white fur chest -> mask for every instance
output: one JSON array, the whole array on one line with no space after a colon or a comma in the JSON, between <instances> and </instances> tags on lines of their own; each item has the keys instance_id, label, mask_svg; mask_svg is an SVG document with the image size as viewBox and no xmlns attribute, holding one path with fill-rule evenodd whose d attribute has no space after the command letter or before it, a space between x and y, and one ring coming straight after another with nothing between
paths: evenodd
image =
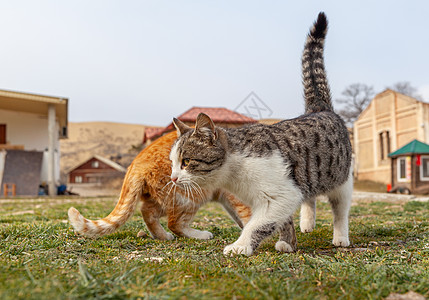
<instances>
[{"instance_id":1,"label":"white fur chest","mask_svg":"<svg viewBox=\"0 0 429 300\"><path fill-rule=\"evenodd\" d=\"M247 203L253 207L255 201L259 201L265 199L269 201L275 201L286 198L293 191L294 195L297 189L294 184L289 178L289 166L285 165L284 161L279 152L275 152L270 157L250 157L240 154L231 154L223 168L225 171L228 170L228 174L223 182L223 187L239 197L242 201Z\"/></svg>"}]
</instances>

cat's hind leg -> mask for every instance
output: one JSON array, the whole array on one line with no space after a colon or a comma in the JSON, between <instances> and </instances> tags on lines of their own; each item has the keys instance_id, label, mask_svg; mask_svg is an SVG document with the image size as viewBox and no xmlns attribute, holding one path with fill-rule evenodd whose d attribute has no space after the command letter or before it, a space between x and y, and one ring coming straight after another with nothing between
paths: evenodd
<instances>
[{"instance_id":1,"label":"cat's hind leg","mask_svg":"<svg viewBox=\"0 0 429 300\"><path fill-rule=\"evenodd\" d=\"M353 177L350 172L348 180L345 183L334 190L328 194L329 201L331 205L333 213L333 222L334 226L333 233L333 245L341 247L346 247L350 245L349 236L349 212L352 200L353 184Z\"/></svg>"},{"instance_id":2,"label":"cat's hind leg","mask_svg":"<svg viewBox=\"0 0 429 300\"><path fill-rule=\"evenodd\" d=\"M249 256L254 252L263 240L271 235L280 227L286 224L300 204L302 199L302 195L298 188L295 187L294 184L283 184L284 191L276 190L280 194L274 195L274 189L272 197L266 197L267 193L263 192L261 193L261 197L255 200L252 208L252 215L249 221L244 227L242 232L238 240L232 244L225 247L224 252L225 255L237 254L243 254ZM277 246L282 251L281 242Z\"/></svg>"},{"instance_id":3,"label":"cat's hind leg","mask_svg":"<svg viewBox=\"0 0 429 300\"><path fill-rule=\"evenodd\" d=\"M173 240L174 236L170 233L166 232L164 228L161 225L159 219L165 215L165 213L161 206L156 202L150 199L144 199L142 202L141 211L142 215L147 227L153 238L161 240Z\"/></svg>"},{"instance_id":4,"label":"cat's hind leg","mask_svg":"<svg viewBox=\"0 0 429 300\"><path fill-rule=\"evenodd\" d=\"M316 222L316 199L315 197L311 197L304 200L301 206L300 217L300 226L301 232L306 233L312 232L314 230Z\"/></svg>"},{"instance_id":5,"label":"cat's hind leg","mask_svg":"<svg viewBox=\"0 0 429 300\"><path fill-rule=\"evenodd\" d=\"M250 208L244 204L233 195L229 193L222 191L216 191L213 196L213 201L218 202L223 206L225 210L237 224L242 229L248 222L251 216L251 212Z\"/></svg>"},{"instance_id":6,"label":"cat's hind leg","mask_svg":"<svg viewBox=\"0 0 429 300\"><path fill-rule=\"evenodd\" d=\"M293 217L291 216L283 225L279 226L278 230L279 232L279 241L275 244L275 249L280 252L292 252L296 251L297 247L297 243L296 234L294 226Z\"/></svg>"}]
</instances>

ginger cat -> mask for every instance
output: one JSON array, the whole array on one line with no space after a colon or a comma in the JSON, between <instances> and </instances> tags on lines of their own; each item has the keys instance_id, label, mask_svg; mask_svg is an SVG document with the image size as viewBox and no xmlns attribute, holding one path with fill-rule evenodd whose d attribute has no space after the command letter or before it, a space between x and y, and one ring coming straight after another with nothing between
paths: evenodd
<instances>
[{"instance_id":1,"label":"ginger cat","mask_svg":"<svg viewBox=\"0 0 429 300\"><path fill-rule=\"evenodd\" d=\"M162 240L173 240L174 236L164 230L159 221L160 217L167 216L168 220L168 227L175 235L200 239L209 239L213 237L212 233L194 229L189 226L196 213L201 206L209 201L220 202L232 218L242 229L252 215L250 209L229 193L217 190L211 193L196 186L193 190L176 189L170 179L171 169L171 162L168 157L172 146L177 137L177 132L172 132L160 138L140 152L129 167L124 180L120 197L114 210L106 217L100 220L92 221L84 218L75 208L71 207L68 212L69 220L77 233L94 238L112 233L122 225L133 215L138 201L142 200L141 212L148 229L154 238Z\"/></svg>"}]
</instances>

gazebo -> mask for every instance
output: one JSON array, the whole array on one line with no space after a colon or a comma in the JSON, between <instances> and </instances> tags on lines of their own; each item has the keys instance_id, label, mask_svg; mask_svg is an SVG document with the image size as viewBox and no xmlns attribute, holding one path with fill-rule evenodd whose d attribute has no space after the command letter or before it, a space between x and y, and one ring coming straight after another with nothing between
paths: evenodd
<instances>
[{"instance_id":1,"label":"gazebo","mask_svg":"<svg viewBox=\"0 0 429 300\"><path fill-rule=\"evenodd\" d=\"M398 191L402 193L423 194L429 193L429 145L414 139L414 140L397 150L388 155L391 159L391 177L392 187L391 192Z\"/></svg>"}]
</instances>

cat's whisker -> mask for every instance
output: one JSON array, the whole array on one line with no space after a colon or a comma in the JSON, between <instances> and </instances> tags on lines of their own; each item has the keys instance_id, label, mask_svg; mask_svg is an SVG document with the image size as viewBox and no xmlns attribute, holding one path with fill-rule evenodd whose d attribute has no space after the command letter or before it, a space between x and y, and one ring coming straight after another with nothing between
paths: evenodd
<instances>
[{"instance_id":1,"label":"cat's whisker","mask_svg":"<svg viewBox=\"0 0 429 300\"><path fill-rule=\"evenodd\" d=\"M183 183L185 188L186 197L189 199L195 200L194 199L194 197L192 185L192 181L190 179L186 179Z\"/></svg>"},{"instance_id":2,"label":"cat's whisker","mask_svg":"<svg viewBox=\"0 0 429 300\"><path fill-rule=\"evenodd\" d=\"M194 201L194 197L193 190L192 186L188 183L189 193L190 197L189 195L190 199L189 197L190 201L192 198L192 201Z\"/></svg>"},{"instance_id":3,"label":"cat's whisker","mask_svg":"<svg viewBox=\"0 0 429 300\"><path fill-rule=\"evenodd\" d=\"M186 185L186 193L187 199L190 199L190 194L189 187L190 186Z\"/></svg>"},{"instance_id":4,"label":"cat's whisker","mask_svg":"<svg viewBox=\"0 0 429 300\"><path fill-rule=\"evenodd\" d=\"M194 199L193 194L192 188L188 183L189 195L189 199L191 200L192 199L193 200Z\"/></svg>"},{"instance_id":5,"label":"cat's whisker","mask_svg":"<svg viewBox=\"0 0 429 300\"><path fill-rule=\"evenodd\" d=\"M174 193L173 196L173 200L172 203L173 201L172 209L174 213L175 208L175 204L177 200L177 193Z\"/></svg>"},{"instance_id":6,"label":"cat's whisker","mask_svg":"<svg viewBox=\"0 0 429 300\"><path fill-rule=\"evenodd\" d=\"M167 197L169 195L173 188L174 188L175 191L176 186L171 180L172 185L169 190L167 194Z\"/></svg>"},{"instance_id":7,"label":"cat's whisker","mask_svg":"<svg viewBox=\"0 0 429 300\"><path fill-rule=\"evenodd\" d=\"M160 190L163 190L169 186L170 184L174 184L172 183L174 182L170 181L168 183L164 185L164 187Z\"/></svg>"},{"instance_id":8,"label":"cat's whisker","mask_svg":"<svg viewBox=\"0 0 429 300\"><path fill-rule=\"evenodd\" d=\"M192 181L191 180L191 184L190 182L192 188L197 194L200 198L204 198L204 196L202 192L202 190L198 184L196 182Z\"/></svg>"},{"instance_id":9,"label":"cat's whisker","mask_svg":"<svg viewBox=\"0 0 429 300\"><path fill-rule=\"evenodd\" d=\"M178 196L176 192L176 190L177 186L175 185L174 184L173 194L174 192L173 197L173 212L174 212L176 201L177 203L177 196Z\"/></svg>"},{"instance_id":10,"label":"cat's whisker","mask_svg":"<svg viewBox=\"0 0 429 300\"><path fill-rule=\"evenodd\" d=\"M195 202L194 193L194 189L191 181L189 187L190 188L190 192L192 199L193 202Z\"/></svg>"},{"instance_id":11,"label":"cat's whisker","mask_svg":"<svg viewBox=\"0 0 429 300\"><path fill-rule=\"evenodd\" d=\"M193 175L193 177L197 178L204 181L207 179L202 176L197 175Z\"/></svg>"},{"instance_id":12,"label":"cat's whisker","mask_svg":"<svg viewBox=\"0 0 429 300\"><path fill-rule=\"evenodd\" d=\"M198 183L192 180L191 179L191 184L193 184L198 190L200 195L203 196L203 193L202 189Z\"/></svg>"}]
</instances>

